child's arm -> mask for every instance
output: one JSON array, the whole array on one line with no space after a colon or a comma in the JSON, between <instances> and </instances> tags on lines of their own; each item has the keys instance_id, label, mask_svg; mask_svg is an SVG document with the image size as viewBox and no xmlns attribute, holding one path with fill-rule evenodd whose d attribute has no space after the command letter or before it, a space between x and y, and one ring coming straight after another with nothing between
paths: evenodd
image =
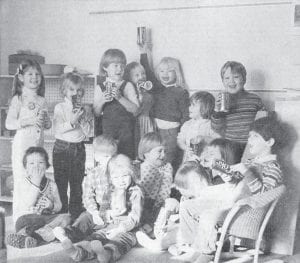
<instances>
[{"instance_id":1,"label":"child's arm","mask_svg":"<svg viewBox=\"0 0 300 263\"><path fill-rule=\"evenodd\" d=\"M164 168L162 172L162 177L161 186L157 195L156 200L156 204L160 204L159 203L163 204L166 199L170 197L171 189L173 178L173 169L170 163L167 163Z\"/></svg>"},{"instance_id":2,"label":"child's arm","mask_svg":"<svg viewBox=\"0 0 300 263\"><path fill-rule=\"evenodd\" d=\"M99 117L101 114L103 110L103 108L106 102L110 102L111 101L111 97L104 95L106 94L102 91L100 86L98 84L95 88L94 92L94 96L93 107L95 116Z\"/></svg>"},{"instance_id":3,"label":"child's arm","mask_svg":"<svg viewBox=\"0 0 300 263\"><path fill-rule=\"evenodd\" d=\"M62 204L60 198L57 186L55 182L53 180L53 206L52 210L54 213L58 213L61 209L62 208Z\"/></svg>"},{"instance_id":4,"label":"child's arm","mask_svg":"<svg viewBox=\"0 0 300 263\"><path fill-rule=\"evenodd\" d=\"M79 121L80 126L82 130L86 137L91 137L93 126L93 115L91 106L87 105L84 108L84 113L82 117Z\"/></svg>"},{"instance_id":5,"label":"child's arm","mask_svg":"<svg viewBox=\"0 0 300 263\"><path fill-rule=\"evenodd\" d=\"M182 96L180 96L178 104L179 110L181 113L181 118L180 123L182 124L187 121L189 120L189 105L190 103L189 98L189 94L187 90L183 90Z\"/></svg>"},{"instance_id":6,"label":"child's arm","mask_svg":"<svg viewBox=\"0 0 300 263\"><path fill-rule=\"evenodd\" d=\"M186 123L184 123L181 128L179 133L178 134L177 139L177 143L180 149L184 150L185 151L187 147L186 143L186 139L185 137L187 133L188 132L186 128L187 128L187 127Z\"/></svg>"}]
</instances>

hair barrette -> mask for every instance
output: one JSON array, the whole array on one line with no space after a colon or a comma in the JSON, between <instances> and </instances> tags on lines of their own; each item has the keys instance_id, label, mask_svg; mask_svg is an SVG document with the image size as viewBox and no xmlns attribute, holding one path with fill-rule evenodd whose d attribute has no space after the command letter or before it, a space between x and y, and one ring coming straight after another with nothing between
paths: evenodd
<instances>
[{"instance_id":1,"label":"hair barrette","mask_svg":"<svg viewBox=\"0 0 300 263\"><path fill-rule=\"evenodd\" d=\"M23 72L23 68L22 64L20 64L17 69L17 74L22 74Z\"/></svg>"}]
</instances>

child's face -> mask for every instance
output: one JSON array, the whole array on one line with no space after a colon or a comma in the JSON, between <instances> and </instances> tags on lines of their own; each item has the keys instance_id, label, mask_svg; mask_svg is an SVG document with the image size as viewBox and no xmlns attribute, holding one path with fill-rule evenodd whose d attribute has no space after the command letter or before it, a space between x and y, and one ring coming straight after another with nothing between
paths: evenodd
<instances>
[{"instance_id":1,"label":"child's face","mask_svg":"<svg viewBox=\"0 0 300 263\"><path fill-rule=\"evenodd\" d=\"M146 161L151 163L152 164L157 167L159 167L163 165L165 161L165 147L161 145L155 147L148 152L144 154L145 158Z\"/></svg>"},{"instance_id":2,"label":"child's face","mask_svg":"<svg viewBox=\"0 0 300 263\"><path fill-rule=\"evenodd\" d=\"M162 64L159 66L158 73L159 79L162 84L165 85L170 85L175 84L176 80L176 73L174 69L170 68L169 67L167 64Z\"/></svg>"},{"instance_id":3,"label":"child's face","mask_svg":"<svg viewBox=\"0 0 300 263\"><path fill-rule=\"evenodd\" d=\"M200 111L200 106L201 108L200 102L191 102L190 106L189 107L189 117L192 119L202 119L202 117Z\"/></svg>"},{"instance_id":4,"label":"child's face","mask_svg":"<svg viewBox=\"0 0 300 263\"><path fill-rule=\"evenodd\" d=\"M32 173L32 171L38 169L39 171L43 171L42 175L43 174L44 174L46 170L46 162L44 156L39 153L33 153L27 156L26 171L31 174L33 174L35 175L40 173Z\"/></svg>"},{"instance_id":5,"label":"child's face","mask_svg":"<svg viewBox=\"0 0 300 263\"><path fill-rule=\"evenodd\" d=\"M19 79L22 81L24 86L29 89L37 90L39 87L41 83L41 79L42 79L40 72L35 68L31 67L22 75L19 75Z\"/></svg>"},{"instance_id":6,"label":"child's face","mask_svg":"<svg viewBox=\"0 0 300 263\"><path fill-rule=\"evenodd\" d=\"M140 66L136 66L138 67L133 68L130 73L130 78L132 82L136 85L139 83L146 81L146 76L144 68Z\"/></svg>"},{"instance_id":7,"label":"child's face","mask_svg":"<svg viewBox=\"0 0 300 263\"><path fill-rule=\"evenodd\" d=\"M113 62L114 63L111 63L106 67L103 68L109 78L115 81L121 81L123 78L124 71L125 65L121 63L117 63Z\"/></svg>"},{"instance_id":8,"label":"child's face","mask_svg":"<svg viewBox=\"0 0 300 263\"><path fill-rule=\"evenodd\" d=\"M271 148L273 144L273 139L271 139L267 141L258 133L254 131L250 131L248 140L249 152L254 156L258 156L265 155L271 153Z\"/></svg>"},{"instance_id":9,"label":"child's face","mask_svg":"<svg viewBox=\"0 0 300 263\"><path fill-rule=\"evenodd\" d=\"M225 71L223 78L223 84L225 88L229 93L234 94L235 94L244 89L244 81L242 75L238 73L234 72L233 73L230 67Z\"/></svg>"},{"instance_id":10,"label":"child's face","mask_svg":"<svg viewBox=\"0 0 300 263\"><path fill-rule=\"evenodd\" d=\"M207 146L203 151L200 157L200 162L202 166L208 168L212 169L213 163L214 165L215 160L221 160L223 159L221 155L220 149L218 147L212 146Z\"/></svg>"},{"instance_id":11,"label":"child's face","mask_svg":"<svg viewBox=\"0 0 300 263\"><path fill-rule=\"evenodd\" d=\"M64 93L65 91L65 96L68 100L72 101L72 96L77 95L78 90L82 89L80 84L74 84L74 83L70 81L66 81L64 89L65 90Z\"/></svg>"},{"instance_id":12,"label":"child's face","mask_svg":"<svg viewBox=\"0 0 300 263\"><path fill-rule=\"evenodd\" d=\"M115 152L113 148L114 147L98 147L95 149L94 147L94 157L95 161L99 163L101 165L107 165L108 162Z\"/></svg>"},{"instance_id":13,"label":"child's face","mask_svg":"<svg viewBox=\"0 0 300 263\"><path fill-rule=\"evenodd\" d=\"M118 166L118 168L112 169L110 171L110 176L112 184L116 189L126 190L130 185L131 183L131 177L132 171L126 167Z\"/></svg>"}]
</instances>

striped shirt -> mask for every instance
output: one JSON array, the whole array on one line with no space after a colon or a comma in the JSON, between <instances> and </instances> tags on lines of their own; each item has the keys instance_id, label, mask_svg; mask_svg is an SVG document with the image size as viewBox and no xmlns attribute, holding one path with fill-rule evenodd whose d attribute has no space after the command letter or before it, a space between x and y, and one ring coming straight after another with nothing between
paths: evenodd
<instances>
[{"instance_id":1,"label":"striped shirt","mask_svg":"<svg viewBox=\"0 0 300 263\"><path fill-rule=\"evenodd\" d=\"M271 154L261 158L256 158L249 160L245 163L249 170L245 174L245 178L247 182L249 188L252 194L255 194L265 192L278 186L283 183L282 172L279 164L276 159L276 155Z\"/></svg>"},{"instance_id":2,"label":"striped shirt","mask_svg":"<svg viewBox=\"0 0 300 263\"><path fill-rule=\"evenodd\" d=\"M231 95L231 107L230 111L226 114L219 112L215 112L212 117L212 127L218 132L223 135L224 138L241 143L246 143L248 139L249 133L251 126L255 119L256 113L264 108L263 104L261 100L257 95L243 90L235 95Z\"/></svg>"}]
</instances>

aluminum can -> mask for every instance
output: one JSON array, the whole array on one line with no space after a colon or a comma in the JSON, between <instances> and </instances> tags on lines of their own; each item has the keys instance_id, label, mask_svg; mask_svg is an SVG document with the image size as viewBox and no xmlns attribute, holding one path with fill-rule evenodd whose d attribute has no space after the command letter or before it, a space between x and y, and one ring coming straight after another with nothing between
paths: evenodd
<instances>
[{"instance_id":1,"label":"aluminum can","mask_svg":"<svg viewBox=\"0 0 300 263\"><path fill-rule=\"evenodd\" d=\"M229 93L227 92L222 92L221 95L220 107L219 111L224 112L228 112L230 107L230 100Z\"/></svg>"},{"instance_id":2,"label":"aluminum can","mask_svg":"<svg viewBox=\"0 0 300 263\"><path fill-rule=\"evenodd\" d=\"M143 45L145 44L146 40L146 27L137 27L137 44L142 46Z\"/></svg>"}]
</instances>

